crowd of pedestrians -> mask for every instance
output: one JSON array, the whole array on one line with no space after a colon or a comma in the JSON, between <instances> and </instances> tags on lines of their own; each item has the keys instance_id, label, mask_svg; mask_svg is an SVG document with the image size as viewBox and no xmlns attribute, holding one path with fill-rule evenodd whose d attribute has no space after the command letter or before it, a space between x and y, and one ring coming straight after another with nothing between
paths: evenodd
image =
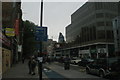
<instances>
[{"instance_id":1,"label":"crowd of pedestrians","mask_svg":"<svg viewBox=\"0 0 120 80\"><path fill-rule=\"evenodd\" d=\"M35 75L36 74L35 71L37 64L38 61L37 60L35 56L31 56L30 58L29 56L28 64L28 68L29 72L27 72L31 75ZM61 62L64 63L64 68L65 70L69 70L70 68L70 60L69 56L67 56L63 58L62 56ZM54 61L55 60L53 60L49 57L48 56L43 58L43 63L48 63L49 64ZM25 59L25 58L23 58L22 61L23 64Z\"/></svg>"}]
</instances>

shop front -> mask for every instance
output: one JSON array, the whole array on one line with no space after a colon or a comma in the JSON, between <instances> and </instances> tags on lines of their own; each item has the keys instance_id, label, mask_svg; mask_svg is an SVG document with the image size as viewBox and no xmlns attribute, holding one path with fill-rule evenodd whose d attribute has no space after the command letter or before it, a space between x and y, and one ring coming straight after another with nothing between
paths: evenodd
<instances>
[{"instance_id":1,"label":"shop front","mask_svg":"<svg viewBox=\"0 0 120 80\"><path fill-rule=\"evenodd\" d=\"M79 57L82 58L90 58L90 50L79 50Z\"/></svg>"},{"instance_id":2,"label":"shop front","mask_svg":"<svg viewBox=\"0 0 120 80\"><path fill-rule=\"evenodd\" d=\"M90 49L90 54L92 59L97 59L97 52L96 48L94 49Z\"/></svg>"},{"instance_id":3,"label":"shop front","mask_svg":"<svg viewBox=\"0 0 120 80\"><path fill-rule=\"evenodd\" d=\"M101 48L97 49L98 54L98 58L106 58L107 56L107 49L105 48Z\"/></svg>"},{"instance_id":4,"label":"shop front","mask_svg":"<svg viewBox=\"0 0 120 80\"><path fill-rule=\"evenodd\" d=\"M3 48L2 49L2 73L4 73L10 69L11 65L11 51L9 49Z\"/></svg>"},{"instance_id":5,"label":"shop front","mask_svg":"<svg viewBox=\"0 0 120 80\"><path fill-rule=\"evenodd\" d=\"M1 45L2 55L2 73L4 73L8 70L10 69L12 61L11 63L12 60L11 57L12 56L10 46L10 41L4 34L0 33L2 36L0 39L1 39L2 47Z\"/></svg>"}]
</instances>

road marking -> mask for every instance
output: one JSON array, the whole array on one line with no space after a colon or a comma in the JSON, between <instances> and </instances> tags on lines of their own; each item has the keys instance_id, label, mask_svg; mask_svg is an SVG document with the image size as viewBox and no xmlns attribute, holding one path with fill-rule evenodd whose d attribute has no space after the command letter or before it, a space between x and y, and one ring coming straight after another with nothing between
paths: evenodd
<instances>
[{"instance_id":1,"label":"road marking","mask_svg":"<svg viewBox=\"0 0 120 80\"><path fill-rule=\"evenodd\" d=\"M80 69L80 72L85 72L87 70L85 69Z\"/></svg>"},{"instance_id":2,"label":"road marking","mask_svg":"<svg viewBox=\"0 0 120 80\"><path fill-rule=\"evenodd\" d=\"M72 66L77 66L79 65L69 64Z\"/></svg>"}]
</instances>

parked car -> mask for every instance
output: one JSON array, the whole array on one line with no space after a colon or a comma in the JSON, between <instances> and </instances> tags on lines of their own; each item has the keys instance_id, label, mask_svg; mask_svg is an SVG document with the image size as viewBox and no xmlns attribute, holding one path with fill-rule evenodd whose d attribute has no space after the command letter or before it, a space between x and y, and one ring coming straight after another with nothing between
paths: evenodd
<instances>
[{"instance_id":1,"label":"parked car","mask_svg":"<svg viewBox=\"0 0 120 80\"><path fill-rule=\"evenodd\" d=\"M79 58L72 58L71 60L71 64L77 64L82 60Z\"/></svg>"},{"instance_id":2,"label":"parked car","mask_svg":"<svg viewBox=\"0 0 120 80\"><path fill-rule=\"evenodd\" d=\"M117 58L100 58L102 59L97 59L95 60L91 63L86 66L86 73L91 73L99 75L101 77L105 77L111 75L111 77L114 73L115 75L116 70L115 69L119 67L120 67L120 66L112 65L114 64L119 61L116 61L119 59Z\"/></svg>"},{"instance_id":3,"label":"parked car","mask_svg":"<svg viewBox=\"0 0 120 80\"><path fill-rule=\"evenodd\" d=\"M110 74L111 75L106 76L110 79L113 80L120 80L120 57L118 60L111 65L112 69L111 67L112 71Z\"/></svg>"},{"instance_id":4,"label":"parked car","mask_svg":"<svg viewBox=\"0 0 120 80\"><path fill-rule=\"evenodd\" d=\"M95 60L88 58L84 59L83 59L77 63L79 64L77 65L85 67L86 65L91 63Z\"/></svg>"}]
</instances>

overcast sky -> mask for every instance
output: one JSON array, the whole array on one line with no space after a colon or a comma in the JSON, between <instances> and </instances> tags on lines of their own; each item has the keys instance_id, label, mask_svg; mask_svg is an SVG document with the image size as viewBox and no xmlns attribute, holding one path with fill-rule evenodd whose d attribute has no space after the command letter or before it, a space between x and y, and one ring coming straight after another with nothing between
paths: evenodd
<instances>
[{"instance_id":1,"label":"overcast sky","mask_svg":"<svg viewBox=\"0 0 120 80\"><path fill-rule=\"evenodd\" d=\"M43 19L43 26L49 27L48 28L48 34L49 38L54 38L52 39L57 41L58 40L59 32L62 32L65 37L65 27L71 23L71 14L75 12L79 7L80 9L81 4L82 6L84 2L44 2ZM39 25L39 21L40 3L38 2L22 2L23 19L23 20L27 20L31 21L37 25Z\"/></svg>"}]
</instances>

